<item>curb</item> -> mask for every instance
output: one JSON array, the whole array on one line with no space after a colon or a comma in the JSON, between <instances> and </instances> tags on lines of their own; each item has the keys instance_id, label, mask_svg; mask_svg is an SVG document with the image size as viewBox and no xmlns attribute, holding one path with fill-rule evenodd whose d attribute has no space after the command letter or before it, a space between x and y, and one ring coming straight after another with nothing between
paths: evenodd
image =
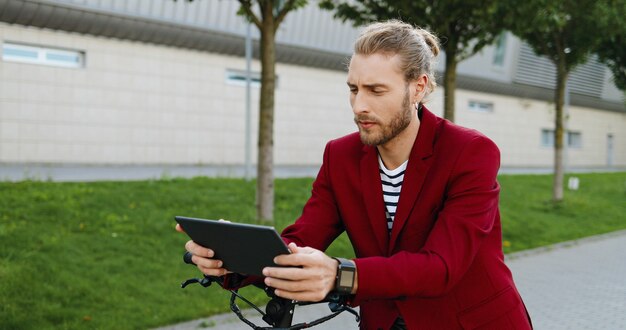
<instances>
[{"instance_id":1,"label":"curb","mask_svg":"<svg viewBox=\"0 0 626 330\"><path fill-rule=\"evenodd\" d=\"M585 237L578 239L562 242L536 248L516 252L505 255L505 260L511 260L533 256L535 255L547 253L555 250L568 248L591 242L598 241L610 238L615 237L626 235L626 230L620 230L611 232Z\"/></svg>"}]
</instances>

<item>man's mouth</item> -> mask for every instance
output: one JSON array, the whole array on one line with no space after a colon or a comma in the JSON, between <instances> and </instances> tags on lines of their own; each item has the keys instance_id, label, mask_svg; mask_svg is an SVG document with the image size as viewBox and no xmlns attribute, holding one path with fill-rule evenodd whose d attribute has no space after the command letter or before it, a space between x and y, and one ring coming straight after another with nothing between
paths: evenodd
<instances>
[{"instance_id":1,"label":"man's mouth","mask_svg":"<svg viewBox=\"0 0 626 330\"><path fill-rule=\"evenodd\" d=\"M355 117L355 122L360 128L364 129L368 129L379 123L375 119L369 118L367 116L363 116L361 117Z\"/></svg>"},{"instance_id":2,"label":"man's mouth","mask_svg":"<svg viewBox=\"0 0 626 330\"><path fill-rule=\"evenodd\" d=\"M363 128L363 129L367 129L372 127L377 124L373 121L358 121L359 126Z\"/></svg>"}]
</instances>

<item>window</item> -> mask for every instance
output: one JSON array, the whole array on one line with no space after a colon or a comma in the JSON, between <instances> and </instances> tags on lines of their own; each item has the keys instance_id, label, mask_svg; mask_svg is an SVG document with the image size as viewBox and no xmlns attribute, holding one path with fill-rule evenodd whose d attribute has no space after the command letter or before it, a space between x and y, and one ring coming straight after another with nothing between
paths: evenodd
<instances>
[{"instance_id":1,"label":"window","mask_svg":"<svg viewBox=\"0 0 626 330\"><path fill-rule=\"evenodd\" d=\"M226 83L231 85L244 86L246 85L246 71L242 70L226 69ZM260 87L261 83L261 77L260 72L254 72L254 70L251 74L251 87ZM276 87L278 84L278 77L276 77Z\"/></svg>"},{"instance_id":2,"label":"window","mask_svg":"<svg viewBox=\"0 0 626 330\"><path fill-rule=\"evenodd\" d=\"M578 149L582 148L582 133L580 132L569 131L565 136L566 142L568 148L573 148ZM550 129L542 129L541 136L541 145L544 147L554 147L554 130Z\"/></svg>"},{"instance_id":3,"label":"window","mask_svg":"<svg viewBox=\"0 0 626 330\"><path fill-rule=\"evenodd\" d=\"M541 134L541 146L546 147L553 147L554 145L554 130L546 129L542 129Z\"/></svg>"},{"instance_id":4,"label":"window","mask_svg":"<svg viewBox=\"0 0 626 330\"><path fill-rule=\"evenodd\" d=\"M476 112L489 113L493 112L494 108L493 103L489 102L473 101L469 101L468 106L468 110Z\"/></svg>"},{"instance_id":5,"label":"window","mask_svg":"<svg viewBox=\"0 0 626 330\"><path fill-rule=\"evenodd\" d=\"M493 65L497 67L503 67L504 65L505 56L506 50L506 36L507 36L506 32L502 32L496 39L495 41L494 48Z\"/></svg>"},{"instance_id":6,"label":"window","mask_svg":"<svg viewBox=\"0 0 626 330\"><path fill-rule=\"evenodd\" d=\"M579 149L582 148L582 136L580 132L574 132L570 131L567 135L567 140L569 149L570 148L575 148Z\"/></svg>"},{"instance_id":7,"label":"window","mask_svg":"<svg viewBox=\"0 0 626 330\"><path fill-rule=\"evenodd\" d=\"M85 62L85 53L80 51L53 48L7 42L4 42L2 49L2 59L5 61L37 64L62 67L75 68L83 67Z\"/></svg>"}]
</instances>

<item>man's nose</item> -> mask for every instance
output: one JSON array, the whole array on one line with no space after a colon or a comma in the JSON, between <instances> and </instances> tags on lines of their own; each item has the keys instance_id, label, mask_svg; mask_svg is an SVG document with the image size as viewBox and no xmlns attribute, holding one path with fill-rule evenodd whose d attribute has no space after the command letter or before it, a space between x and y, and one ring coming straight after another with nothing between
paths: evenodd
<instances>
[{"instance_id":1,"label":"man's nose","mask_svg":"<svg viewBox=\"0 0 626 330\"><path fill-rule=\"evenodd\" d=\"M369 107L362 93L357 93L357 94L353 96L352 109L354 114L357 114L369 112Z\"/></svg>"}]
</instances>

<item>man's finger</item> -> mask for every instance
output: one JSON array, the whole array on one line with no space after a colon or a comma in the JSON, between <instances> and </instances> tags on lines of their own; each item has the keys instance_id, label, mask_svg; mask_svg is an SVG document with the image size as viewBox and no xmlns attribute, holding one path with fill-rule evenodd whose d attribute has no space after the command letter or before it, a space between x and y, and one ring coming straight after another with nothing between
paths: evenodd
<instances>
[{"instance_id":1,"label":"man's finger","mask_svg":"<svg viewBox=\"0 0 626 330\"><path fill-rule=\"evenodd\" d=\"M293 253L302 253L309 254L319 251L310 247L299 247L294 243L293 242L288 245L289 250Z\"/></svg>"},{"instance_id":2,"label":"man's finger","mask_svg":"<svg viewBox=\"0 0 626 330\"><path fill-rule=\"evenodd\" d=\"M305 285L304 285L298 281L294 281L271 277L267 277L264 279L264 283L266 286L282 290L293 292L301 291L305 289Z\"/></svg>"},{"instance_id":3,"label":"man's finger","mask_svg":"<svg viewBox=\"0 0 626 330\"><path fill-rule=\"evenodd\" d=\"M192 261L198 266L206 268L214 268L214 269L222 267L223 263L221 260L205 258L194 255L192 257Z\"/></svg>"},{"instance_id":4,"label":"man's finger","mask_svg":"<svg viewBox=\"0 0 626 330\"><path fill-rule=\"evenodd\" d=\"M305 280L293 280L292 278L286 279L271 277L266 277L264 280L265 285L284 291L295 293L300 292L300 293L309 292L318 292L325 295L325 288L322 282Z\"/></svg>"},{"instance_id":5,"label":"man's finger","mask_svg":"<svg viewBox=\"0 0 626 330\"><path fill-rule=\"evenodd\" d=\"M277 278L282 279L287 279L291 281L295 281L307 279L311 277L310 271L302 268L288 267L265 267L263 270L263 275L267 277Z\"/></svg>"},{"instance_id":6,"label":"man's finger","mask_svg":"<svg viewBox=\"0 0 626 330\"><path fill-rule=\"evenodd\" d=\"M306 266L311 265L315 263L315 259L313 258L311 254L301 253L293 253L291 254L280 255L274 258L274 262L278 265L285 266Z\"/></svg>"},{"instance_id":7,"label":"man's finger","mask_svg":"<svg viewBox=\"0 0 626 330\"><path fill-rule=\"evenodd\" d=\"M204 274L210 276L222 276L227 274L228 273L229 273L226 269L222 268L208 268L200 266L198 266L198 269Z\"/></svg>"},{"instance_id":8,"label":"man's finger","mask_svg":"<svg viewBox=\"0 0 626 330\"><path fill-rule=\"evenodd\" d=\"M321 291L291 291L280 289L275 289L274 292L279 297L286 299L298 301L303 301L318 302L323 300L327 296Z\"/></svg>"},{"instance_id":9,"label":"man's finger","mask_svg":"<svg viewBox=\"0 0 626 330\"><path fill-rule=\"evenodd\" d=\"M191 240L185 244L185 249L194 255L208 258L212 258L214 255L214 251L212 250L199 245Z\"/></svg>"}]
</instances>

